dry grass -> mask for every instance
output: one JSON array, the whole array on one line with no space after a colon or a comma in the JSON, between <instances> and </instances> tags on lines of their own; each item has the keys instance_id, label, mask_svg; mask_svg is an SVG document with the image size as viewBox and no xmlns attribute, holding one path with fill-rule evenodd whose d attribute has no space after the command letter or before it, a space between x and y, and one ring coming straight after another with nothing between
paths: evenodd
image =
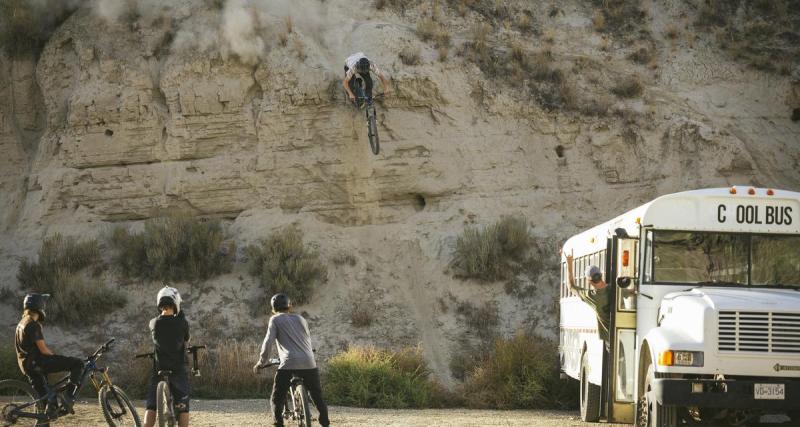
<instances>
[{"instance_id":1,"label":"dry grass","mask_svg":"<svg viewBox=\"0 0 800 427\"><path fill-rule=\"evenodd\" d=\"M462 301L457 303L455 312L464 320L470 331L475 331L480 338L487 338L493 336L500 320L497 303L493 301L487 301L481 306L476 306L470 302Z\"/></svg>"},{"instance_id":2,"label":"dry grass","mask_svg":"<svg viewBox=\"0 0 800 427\"><path fill-rule=\"evenodd\" d=\"M450 33L446 26L431 16L427 16L418 21L416 29L416 33L420 39L426 42L432 42L437 48L448 47L450 44Z\"/></svg>"},{"instance_id":3,"label":"dry grass","mask_svg":"<svg viewBox=\"0 0 800 427\"><path fill-rule=\"evenodd\" d=\"M606 27L606 21L605 14L601 10L597 10L593 13L592 20L593 27L596 31L601 32L605 31Z\"/></svg>"},{"instance_id":4,"label":"dry grass","mask_svg":"<svg viewBox=\"0 0 800 427\"><path fill-rule=\"evenodd\" d=\"M611 92L615 95L621 98L632 98L640 96L644 92L644 87L639 77L637 76L629 76L624 78L611 88Z\"/></svg>"},{"instance_id":5,"label":"dry grass","mask_svg":"<svg viewBox=\"0 0 800 427\"><path fill-rule=\"evenodd\" d=\"M649 64L654 58L654 54L652 49L648 47L644 46L640 46L635 48L635 49L632 53L628 55L628 59L640 64Z\"/></svg>"},{"instance_id":6,"label":"dry grass","mask_svg":"<svg viewBox=\"0 0 800 427\"><path fill-rule=\"evenodd\" d=\"M445 62L448 57L449 53L449 48L448 46L442 45L437 48L438 58L439 62Z\"/></svg>"},{"instance_id":7,"label":"dry grass","mask_svg":"<svg viewBox=\"0 0 800 427\"><path fill-rule=\"evenodd\" d=\"M363 304L355 304L351 307L350 314L350 321L353 326L361 328L370 326L373 321L373 309L369 305Z\"/></svg>"},{"instance_id":8,"label":"dry grass","mask_svg":"<svg viewBox=\"0 0 800 427\"><path fill-rule=\"evenodd\" d=\"M529 232L526 218L521 217L504 217L499 221L482 229L468 228L458 237L455 250L451 264L458 277L477 279L486 282L510 279L520 272L528 260L529 251L535 247L535 243Z\"/></svg>"},{"instance_id":9,"label":"dry grass","mask_svg":"<svg viewBox=\"0 0 800 427\"><path fill-rule=\"evenodd\" d=\"M668 39L672 40L676 40L679 36L680 35L680 31L678 29L675 25L670 25L666 27L665 31L665 35Z\"/></svg>"},{"instance_id":10,"label":"dry grass","mask_svg":"<svg viewBox=\"0 0 800 427\"><path fill-rule=\"evenodd\" d=\"M357 263L357 258L353 255L347 252L341 251L332 257L331 260L335 265L339 266L344 265L355 266Z\"/></svg>"}]
</instances>

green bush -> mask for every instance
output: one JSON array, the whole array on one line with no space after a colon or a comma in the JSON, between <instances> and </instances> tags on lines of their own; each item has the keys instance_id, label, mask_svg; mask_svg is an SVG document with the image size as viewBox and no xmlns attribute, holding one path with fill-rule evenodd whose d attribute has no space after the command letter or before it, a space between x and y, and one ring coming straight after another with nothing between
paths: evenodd
<instances>
[{"instance_id":1,"label":"green bush","mask_svg":"<svg viewBox=\"0 0 800 427\"><path fill-rule=\"evenodd\" d=\"M74 238L56 234L44 240L36 262L26 259L21 262L16 277L25 290L52 294L48 306L48 319L73 324L77 324L98 318L116 308L124 306L126 299L123 293L101 283L98 277L103 267L99 246L95 239L79 242Z\"/></svg>"},{"instance_id":2,"label":"green bush","mask_svg":"<svg viewBox=\"0 0 800 427\"><path fill-rule=\"evenodd\" d=\"M382 350L372 347L353 347L335 356L329 362L325 377L324 389L331 404L338 405L373 408L417 408L440 407L449 404L450 400L442 386L430 378L430 373L419 348L406 348L399 351Z\"/></svg>"},{"instance_id":3,"label":"green bush","mask_svg":"<svg viewBox=\"0 0 800 427\"><path fill-rule=\"evenodd\" d=\"M511 279L525 268L531 266L532 260L528 257L529 251L535 247L535 243L528 230L527 220L523 217L504 217L500 221L481 230L476 228L467 228L457 240L455 253L451 264L455 271L457 276L476 279L488 282Z\"/></svg>"},{"instance_id":4,"label":"green bush","mask_svg":"<svg viewBox=\"0 0 800 427\"><path fill-rule=\"evenodd\" d=\"M472 369L468 371L465 381L461 387L468 406L478 408L517 409L542 408L572 409L577 405L578 390L574 381L567 382L560 379L557 345L551 341L521 333L509 339L498 338L486 357L478 360Z\"/></svg>"},{"instance_id":5,"label":"green bush","mask_svg":"<svg viewBox=\"0 0 800 427\"><path fill-rule=\"evenodd\" d=\"M226 241L220 221L215 219L202 219L184 214L173 214L168 216L146 220L143 233L133 233L125 228L117 228L113 231L110 241L114 250L113 263L125 277L149 280L178 281L202 281L230 271L235 255L235 243Z\"/></svg>"},{"instance_id":6,"label":"green bush","mask_svg":"<svg viewBox=\"0 0 800 427\"><path fill-rule=\"evenodd\" d=\"M24 377L21 372L18 365L15 349L10 345L5 345L0 348L0 380L7 379L11 379L24 380Z\"/></svg>"},{"instance_id":7,"label":"green bush","mask_svg":"<svg viewBox=\"0 0 800 427\"><path fill-rule=\"evenodd\" d=\"M268 297L275 293L286 293L296 304L302 304L310 300L314 287L327 278L327 270L317 252L306 248L303 242L303 232L293 227L288 227L260 241L258 245L251 245L246 248L246 252L250 260L249 273L258 280Z\"/></svg>"}]
</instances>

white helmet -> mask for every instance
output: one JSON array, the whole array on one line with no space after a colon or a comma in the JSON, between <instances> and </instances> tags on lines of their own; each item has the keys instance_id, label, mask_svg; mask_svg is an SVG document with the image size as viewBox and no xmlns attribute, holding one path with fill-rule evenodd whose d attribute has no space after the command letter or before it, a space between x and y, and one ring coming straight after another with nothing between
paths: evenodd
<instances>
[{"instance_id":1,"label":"white helmet","mask_svg":"<svg viewBox=\"0 0 800 427\"><path fill-rule=\"evenodd\" d=\"M158 292L157 299L157 306L160 307L166 303L170 303L174 304L176 313L177 315L180 311L180 306L182 300L180 294L176 288L166 286ZM168 301L163 301L166 299Z\"/></svg>"}]
</instances>

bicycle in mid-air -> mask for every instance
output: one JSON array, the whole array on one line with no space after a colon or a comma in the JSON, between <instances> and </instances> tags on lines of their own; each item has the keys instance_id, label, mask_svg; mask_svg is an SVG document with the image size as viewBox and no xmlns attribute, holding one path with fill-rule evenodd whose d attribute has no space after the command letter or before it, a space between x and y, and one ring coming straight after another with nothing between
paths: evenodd
<instances>
[{"instance_id":1,"label":"bicycle in mid-air","mask_svg":"<svg viewBox=\"0 0 800 427\"><path fill-rule=\"evenodd\" d=\"M311 427L314 420L311 410L313 404L308 391L303 381L303 379L294 375L290 382L290 387L287 393L283 413L283 418L292 422L299 427ZM259 369L265 369L269 367L279 365L280 359L270 359L268 364L259 367Z\"/></svg>"},{"instance_id":2,"label":"bicycle in mid-air","mask_svg":"<svg viewBox=\"0 0 800 427\"><path fill-rule=\"evenodd\" d=\"M35 390L28 383L16 380L0 380L0 407L2 411L0 422L3 426L24 425L47 426L50 422L75 412L65 402L65 396L69 375L67 375L52 385L46 384L47 393L37 399ZM121 388L113 384L108 372L108 367L99 367L96 362L105 352L109 351L115 339L111 338L86 359L76 393L77 397L88 376L97 391L101 409L109 427L130 426L141 427L141 421L130 399ZM58 406L46 410L48 403L54 400Z\"/></svg>"},{"instance_id":3,"label":"bicycle in mid-air","mask_svg":"<svg viewBox=\"0 0 800 427\"><path fill-rule=\"evenodd\" d=\"M157 385L156 394L156 413L159 427L173 427L177 424L177 420L173 397L169 385L169 379L172 374L172 370L158 370L157 375L160 379ZM196 377L202 376L198 367L198 350L207 348L204 344L197 346L192 346L187 348L187 353L192 354L193 358L192 374ZM155 352L137 354L134 358L150 358L155 360Z\"/></svg>"},{"instance_id":4,"label":"bicycle in mid-air","mask_svg":"<svg viewBox=\"0 0 800 427\"><path fill-rule=\"evenodd\" d=\"M374 102L375 99L383 98L384 94L379 94L372 97L368 97L364 95L363 83L362 79L357 78L355 82L355 95L359 106L363 103L366 115L369 143L373 154L377 155L380 150L379 139L376 120L376 112Z\"/></svg>"}]
</instances>

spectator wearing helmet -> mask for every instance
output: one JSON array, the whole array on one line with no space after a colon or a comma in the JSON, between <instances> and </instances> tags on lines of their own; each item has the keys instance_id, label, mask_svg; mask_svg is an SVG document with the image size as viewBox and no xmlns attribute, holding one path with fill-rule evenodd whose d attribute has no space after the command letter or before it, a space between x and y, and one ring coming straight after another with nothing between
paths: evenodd
<instances>
[{"instance_id":1,"label":"spectator wearing helmet","mask_svg":"<svg viewBox=\"0 0 800 427\"><path fill-rule=\"evenodd\" d=\"M384 95L390 94L390 87L382 71L373 63L369 60L363 52L358 52L351 55L346 59L344 68L345 74L343 85L347 93L350 100L358 106L362 105L362 99L356 99L356 82L360 78L364 86L364 93L366 97L372 97L373 82L370 75L370 71L374 73L379 77L384 88ZM364 96L362 93L358 96Z\"/></svg>"},{"instance_id":2,"label":"spectator wearing helmet","mask_svg":"<svg viewBox=\"0 0 800 427\"><path fill-rule=\"evenodd\" d=\"M190 340L189 325L181 306L182 300L179 291L172 287L166 286L157 293L157 307L161 314L153 319L148 323L155 349L154 367L148 384L146 410L144 423L145 427L151 427L155 424L157 403L156 396L157 383L161 380L156 373L161 370L170 370L170 389L174 399L175 410L178 415L178 423L180 427L188 426L189 420L189 409L190 387L187 367L186 352L186 343Z\"/></svg>"},{"instance_id":3,"label":"spectator wearing helmet","mask_svg":"<svg viewBox=\"0 0 800 427\"><path fill-rule=\"evenodd\" d=\"M70 378L66 388L65 402L67 409L71 412L75 392L81 380L83 365L81 359L54 354L47 346L44 339L42 324L46 317L46 302L49 297L48 294L29 293L24 297L22 318L17 326L15 334L15 348L19 367L35 390L39 398L47 393L47 381L46 374L66 371L70 371ZM54 397L47 405L47 413L51 414L57 411L57 403Z\"/></svg>"},{"instance_id":4,"label":"spectator wearing helmet","mask_svg":"<svg viewBox=\"0 0 800 427\"><path fill-rule=\"evenodd\" d=\"M327 407L323 399L319 371L316 364L310 339L310 334L307 322L302 316L290 312L291 303L288 297L283 294L276 294L271 299L271 306L274 314L270 319L266 335L262 345L258 363L253 368L254 372L267 363L273 346L277 345L280 364L275 374L271 398L274 426L283 426L283 418L282 413L291 379L295 375L302 378L319 413L319 423L323 426L329 426L329 421Z\"/></svg>"},{"instance_id":5,"label":"spectator wearing helmet","mask_svg":"<svg viewBox=\"0 0 800 427\"><path fill-rule=\"evenodd\" d=\"M571 254L566 256L569 285L577 294L581 300L591 306L595 311L598 322L598 333L600 337L604 342L608 343L609 337L608 287L606 283L603 279L603 274L599 267L591 265L586 268L585 274L590 287L580 287L576 285L574 275L574 256Z\"/></svg>"}]
</instances>

